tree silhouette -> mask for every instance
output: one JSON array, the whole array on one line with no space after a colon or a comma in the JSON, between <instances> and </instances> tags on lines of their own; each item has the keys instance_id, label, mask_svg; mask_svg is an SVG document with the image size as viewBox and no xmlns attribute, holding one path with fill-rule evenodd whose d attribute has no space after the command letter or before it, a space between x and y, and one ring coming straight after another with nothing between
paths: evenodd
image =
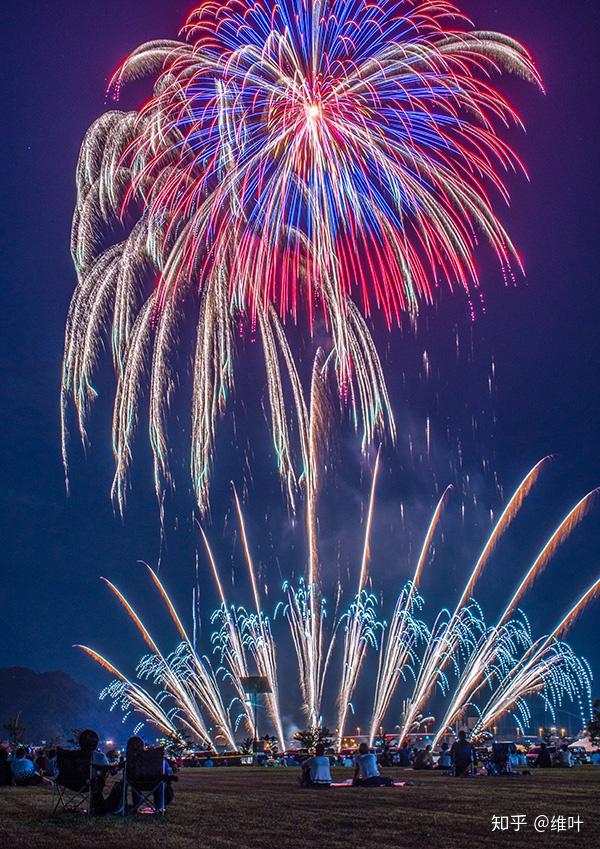
<instances>
[{"instance_id":1,"label":"tree silhouette","mask_svg":"<svg viewBox=\"0 0 600 849\"><path fill-rule=\"evenodd\" d=\"M252 754L253 750L253 745L254 741L252 737L246 737L241 742L240 747L240 751L244 754L248 754L246 755Z\"/></svg>"},{"instance_id":2,"label":"tree silhouette","mask_svg":"<svg viewBox=\"0 0 600 849\"><path fill-rule=\"evenodd\" d=\"M26 730L26 726L22 719L20 711L15 716L5 721L2 727L7 731L9 743L13 746L15 746L23 742Z\"/></svg>"},{"instance_id":3,"label":"tree silhouette","mask_svg":"<svg viewBox=\"0 0 600 849\"><path fill-rule=\"evenodd\" d=\"M333 737L328 727L316 725L297 732L293 735L293 739L301 743L303 748L310 749L319 744L329 747L333 745Z\"/></svg>"}]
</instances>

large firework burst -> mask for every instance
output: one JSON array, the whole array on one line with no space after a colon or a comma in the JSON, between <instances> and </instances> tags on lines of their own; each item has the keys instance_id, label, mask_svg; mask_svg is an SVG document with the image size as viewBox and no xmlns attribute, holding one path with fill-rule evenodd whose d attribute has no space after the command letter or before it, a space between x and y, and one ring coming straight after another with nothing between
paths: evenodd
<instances>
[{"instance_id":1,"label":"large firework burst","mask_svg":"<svg viewBox=\"0 0 600 849\"><path fill-rule=\"evenodd\" d=\"M82 435L94 395L93 373L109 326L117 382L112 429L116 469L113 494L123 509L134 433L149 377L149 431L158 494L169 480L167 413L175 382L174 351L186 342L190 316L194 324L191 473L200 510L205 510L216 423L233 388L236 341L239 327L253 326L262 340L276 453L286 489L292 499L299 477L290 447L290 420L284 396L286 381L298 399L297 361L286 331L286 321L323 331L341 398L354 406L364 445L387 424L393 438L394 426L381 365L366 319L376 307L389 326L433 297L436 285L470 288L477 285L475 253L479 236L489 241L507 275L520 266L518 255L494 210L494 198L509 199L501 174L523 166L495 129L521 120L491 81L505 71L542 85L527 49L506 35L470 30L468 21L447 0L308 0L207 2L191 13L179 41L154 41L137 48L115 73L110 90L116 98L124 84L146 74L154 80L152 98L135 112L108 111L93 124L84 140L77 169L78 195L71 246L79 280L67 320L62 392L64 433L68 400L73 398ZM304 405L295 405L300 431L308 428Z\"/></svg>"}]
</instances>

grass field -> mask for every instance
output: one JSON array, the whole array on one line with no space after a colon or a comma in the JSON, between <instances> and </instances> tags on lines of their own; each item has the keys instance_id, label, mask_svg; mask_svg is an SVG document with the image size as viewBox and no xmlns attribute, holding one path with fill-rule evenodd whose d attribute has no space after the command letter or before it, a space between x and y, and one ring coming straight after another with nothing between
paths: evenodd
<instances>
[{"instance_id":1,"label":"grass field","mask_svg":"<svg viewBox=\"0 0 600 849\"><path fill-rule=\"evenodd\" d=\"M480 849L484 847L548 847L579 846L585 849L600 847L600 768L580 767L567 771L557 770L540 771L518 778L488 778L452 779L436 773L390 770L385 772L410 783L404 788L303 790L296 784L297 769L220 768L182 770L175 799L164 819L141 815L124 820L114 817L91 820L81 815L63 814L53 819L49 816L50 792L48 788L0 788L0 846L15 849L67 849L71 847L145 849L230 849L306 849L348 849L353 846L371 849L425 849ZM534 819L538 816L580 816L583 821L579 831L536 833ZM519 831L492 832L492 815L526 814L527 825ZM346 780L351 770L339 770L333 780Z\"/></svg>"}]
</instances>

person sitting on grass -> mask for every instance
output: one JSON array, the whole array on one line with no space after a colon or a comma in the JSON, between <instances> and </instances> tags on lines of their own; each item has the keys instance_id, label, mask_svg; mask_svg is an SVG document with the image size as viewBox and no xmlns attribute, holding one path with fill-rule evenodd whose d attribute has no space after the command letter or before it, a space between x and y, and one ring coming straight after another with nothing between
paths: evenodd
<instances>
[{"instance_id":1,"label":"person sitting on grass","mask_svg":"<svg viewBox=\"0 0 600 849\"><path fill-rule=\"evenodd\" d=\"M329 787L332 782L329 759L325 754L325 746L322 744L317 744L315 748L315 755L307 759L302 765L301 785L305 787Z\"/></svg>"},{"instance_id":2,"label":"person sitting on grass","mask_svg":"<svg viewBox=\"0 0 600 849\"><path fill-rule=\"evenodd\" d=\"M550 753L545 743L541 743L539 752L535 761L536 767L541 768L552 768L552 761Z\"/></svg>"},{"instance_id":3,"label":"person sitting on grass","mask_svg":"<svg viewBox=\"0 0 600 849\"><path fill-rule=\"evenodd\" d=\"M404 741L399 751L399 765L402 767L410 767L412 764L412 752L408 745L408 741Z\"/></svg>"},{"instance_id":4,"label":"person sitting on grass","mask_svg":"<svg viewBox=\"0 0 600 849\"><path fill-rule=\"evenodd\" d=\"M572 755L569 749L567 744L563 744L558 754L557 761L557 765L560 767L564 767L569 768L573 766L573 760Z\"/></svg>"},{"instance_id":5,"label":"person sitting on grass","mask_svg":"<svg viewBox=\"0 0 600 849\"><path fill-rule=\"evenodd\" d=\"M472 773L475 762L475 753L474 748L471 743L467 740L466 732L462 729L458 734L458 738L454 743L451 750L451 758L455 776L465 776Z\"/></svg>"},{"instance_id":6,"label":"person sitting on grass","mask_svg":"<svg viewBox=\"0 0 600 849\"><path fill-rule=\"evenodd\" d=\"M393 782L391 778L380 774L376 755L369 750L368 744L364 742L360 744L358 754L355 758L354 763L355 768L353 782L354 786L368 787L393 786Z\"/></svg>"},{"instance_id":7,"label":"person sitting on grass","mask_svg":"<svg viewBox=\"0 0 600 849\"><path fill-rule=\"evenodd\" d=\"M14 782L16 786L32 786L37 785L42 781L42 777L32 760L27 757L27 753L25 747L19 747L16 751L13 759L11 763L11 769Z\"/></svg>"},{"instance_id":8,"label":"person sitting on grass","mask_svg":"<svg viewBox=\"0 0 600 849\"><path fill-rule=\"evenodd\" d=\"M452 760L448 743L443 741L437 763L435 769L442 770L450 770L452 765Z\"/></svg>"},{"instance_id":9,"label":"person sitting on grass","mask_svg":"<svg viewBox=\"0 0 600 849\"><path fill-rule=\"evenodd\" d=\"M413 770L422 770L433 769L433 758L431 752L432 748L431 745L427 745L426 748L418 751L414 761Z\"/></svg>"}]
</instances>

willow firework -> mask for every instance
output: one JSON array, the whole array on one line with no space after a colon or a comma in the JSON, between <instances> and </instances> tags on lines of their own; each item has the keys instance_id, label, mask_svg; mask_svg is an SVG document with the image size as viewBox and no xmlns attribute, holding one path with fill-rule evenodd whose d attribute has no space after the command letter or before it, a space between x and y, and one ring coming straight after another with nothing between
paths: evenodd
<instances>
[{"instance_id":1,"label":"willow firework","mask_svg":"<svg viewBox=\"0 0 600 849\"><path fill-rule=\"evenodd\" d=\"M553 555L588 513L599 492L593 489L568 512L538 553L493 626L487 625L481 608L471 595L500 538L515 518L549 458L544 458L525 476L497 520L467 580L454 610L441 610L429 626L423 618L424 600L420 591L421 579L451 487L443 493L431 519L412 579L401 588L389 623L383 616L379 599L367 589L370 535L375 505L378 458L371 488L356 592L342 615L334 615L328 630L325 598L303 580L297 587L284 583L284 597L271 617L264 609L258 577L250 551L239 501L235 498L252 592L252 606L231 604L225 594L219 570L207 540L203 534L220 604L212 615L211 657L200 652L185 630L161 581L149 570L182 640L172 654L164 655L130 603L112 583L107 582L140 631L150 650L138 666L138 678L153 681L161 690L156 697L92 649L81 647L117 677L103 694L129 711L134 710L168 735L181 726L204 743L232 745L240 722L252 733L256 723L240 679L256 672L268 679L271 691L265 705L278 740L286 744L276 660L284 651L280 621L286 622L298 662L299 704L311 725L320 722L324 682L336 677L337 743L341 745L358 683L369 655L375 656L376 678L367 730L371 743L384 723L394 721L400 741L426 724L436 723L435 742L458 724L467 712L476 713L475 733L488 732L501 717L512 711L520 728L527 729L531 719L529 697L539 695L550 714L566 702L576 704L584 724L590 713L591 672L585 660L577 656L562 638L586 605L600 593L598 578L563 616L551 633L534 639L526 615L517 607L526 591L539 579ZM318 691L315 697L307 650L318 657ZM445 707L437 722L429 711L442 695ZM317 599L318 628L311 622ZM401 698L402 708L392 705Z\"/></svg>"},{"instance_id":2,"label":"willow firework","mask_svg":"<svg viewBox=\"0 0 600 849\"><path fill-rule=\"evenodd\" d=\"M78 197L72 227L72 253L79 278L66 325L62 396L65 463L68 403L73 399L82 436L95 391L93 377L106 333L110 333L117 382L113 419L113 442L116 466L113 495L123 510L135 428L149 381L149 432L157 494L170 482L167 421L179 363L193 356L191 475L201 512L206 508L216 424L233 389L236 347L240 329L251 327L262 340L275 445L281 474L292 501L299 480L284 399L286 381L296 391L299 364L285 325L291 322L325 337L341 400L351 405L365 445L386 428L393 439L394 427L383 372L367 320L376 309L389 327L433 297L436 286L477 287L476 248L480 236L489 241L507 277L522 264L495 211L495 200L509 200L502 173L524 167L496 130L521 120L492 82L505 71L542 86L528 50L508 36L470 29L469 21L447 0L285 0L281 3L206 0L188 17L180 41L155 40L136 49L116 71L109 90L116 99L126 83L145 75L153 80L153 96L136 112L108 111L93 124L83 142L77 170ZM190 323L195 326L194 341L186 340Z\"/></svg>"}]
</instances>

